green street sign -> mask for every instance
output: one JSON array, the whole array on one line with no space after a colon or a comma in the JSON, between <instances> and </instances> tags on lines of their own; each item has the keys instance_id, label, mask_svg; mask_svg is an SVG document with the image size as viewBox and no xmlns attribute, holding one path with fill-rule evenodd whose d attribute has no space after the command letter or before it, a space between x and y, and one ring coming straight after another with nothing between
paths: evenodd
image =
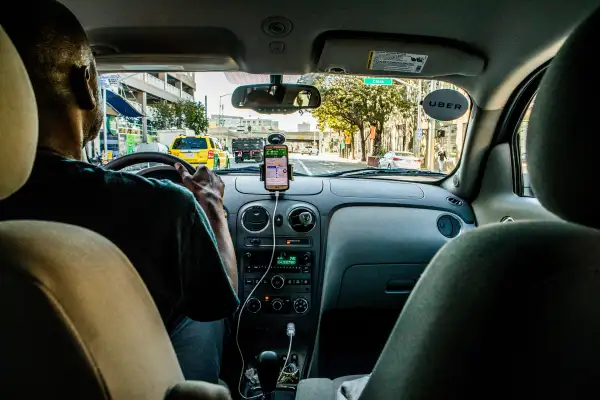
<instances>
[{"instance_id":1,"label":"green street sign","mask_svg":"<svg viewBox=\"0 0 600 400\"><path fill-rule=\"evenodd\" d=\"M365 77L364 80L364 84L367 85L393 85L393 79L391 78L377 78Z\"/></svg>"}]
</instances>

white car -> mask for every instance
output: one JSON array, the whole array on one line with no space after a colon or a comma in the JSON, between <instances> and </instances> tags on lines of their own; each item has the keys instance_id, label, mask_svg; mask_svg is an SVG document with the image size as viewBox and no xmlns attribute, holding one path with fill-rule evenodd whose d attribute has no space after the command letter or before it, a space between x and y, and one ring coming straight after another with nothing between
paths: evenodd
<instances>
[{"instance_id":1,"label":"white car","mask_svg":"<svg viewBox=\"0 0 600 400\"><path fill-rule=\"evenodd\" d=\"M408 152L396 151L392 151L385 154L379 161L379 168L384 168L391 169L395 168L414 169L420 169L421 165L422 159L417 157L412 153Z\"/></svg>"},{"instance_id":2,"label":"white car","mask_svg":"<svg viewBox=\"0 0 600 400\"><path fill-rule=\"evenodd\" d=\"M153 152L168 153L168 148L166 145L156 142L152 143L142 143L136 146L135 150L136 154L138 152Z\"/></svg>"},{"instance_id":3,"label":"white car","mask_svg":"<svg viewBox=\"0 0 600 400\"><path fill-rule=\"evenodd\" d=\"M320 154L318 148L309 145L307 146L306 146L302 149L301 154L316 155Z\"/></svg>"}]
</instances>

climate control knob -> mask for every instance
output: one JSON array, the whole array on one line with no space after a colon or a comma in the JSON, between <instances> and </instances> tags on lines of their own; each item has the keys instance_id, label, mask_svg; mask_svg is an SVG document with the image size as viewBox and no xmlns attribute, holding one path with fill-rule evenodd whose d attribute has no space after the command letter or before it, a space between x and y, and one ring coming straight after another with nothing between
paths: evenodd
<instances>
[{"instance_id":1,"label":"climate control knob","mask_svg":"<svg viewBox=\"0 0 600 400\"><path fill-rule=\"evenodd\" d=\"M248 301L246 305L246 309L250 312L252 313L256 313L260 311L261 307L261 302L257 298L253 297L248 300Z\"/></svg>"},{"instance_id":2,"label":"climate control knob","mask_svg":"<svg viewBox=\"0 0 600 400\"><path fill-rule=\"evenodd\" d=\"M271 278L271 283L272 287L276 289L280 289L284 286L285 282L284 278L280 275L276 275Z\"/></svg>"},{"instance_id":3,"label":"climate control knob","mask_svg":"<svg viewBox=\"0 0 600 400\"><path fill-rule=\"evenodd\" d=\"M293 303L293 307L295 312L299 314L303 314L307 312L309 307L309 305L308 301L304 298L297 298Z\"/></svg>"},{"instance_id":4,"label":"climate control knob","mask_svg":"<svg viewBox=\"0 0 600 400\"><path fill-rule=\"evenodd\" d=\"M276 311L280 311L283 307L283 301L280 299L274 299L271 303L272 308Z\"/></svg>"}]
</instances>

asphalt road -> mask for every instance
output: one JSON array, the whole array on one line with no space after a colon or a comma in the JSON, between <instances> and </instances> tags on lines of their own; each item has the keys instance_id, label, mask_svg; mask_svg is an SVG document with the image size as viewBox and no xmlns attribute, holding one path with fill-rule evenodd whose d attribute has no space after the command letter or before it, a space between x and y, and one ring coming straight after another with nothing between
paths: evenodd
<instances>
[{"instance_id":1,"label":"asphalt road","mask_svg":"<svg viewBox=\"0 0 600 400\"><path fill-rule=\"evenodd\" d=\"M334 155L327 154L318 156L314 155L302 155L294 153L290 155L290 160L293 165L296 172L302 173L308 175L321 175L354 169L365 168L365 164L349 161L341 159ZM231 168L236 168L260 164L248 161L242 163L238 163L231 161Z\"/></svg>"}]
</instances>

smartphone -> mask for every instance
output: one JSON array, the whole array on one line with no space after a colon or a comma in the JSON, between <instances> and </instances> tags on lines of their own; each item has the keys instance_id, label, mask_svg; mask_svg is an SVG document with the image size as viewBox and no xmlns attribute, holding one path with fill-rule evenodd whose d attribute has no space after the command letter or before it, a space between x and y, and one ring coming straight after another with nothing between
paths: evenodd
<instances>
[{"instance_id":1,"label":"smartphone","mask_svg":"<svg viewBox=\"0 0 600 400\"><path fill-rule=\"evenodd\" d=\"M288 149L286 145L265 145L264 150L265 178L264 177L265 189L269 191L284 191L289 189L289 175L288 168L289 164L288 153Z\"/></svg>"}]
</instances>

